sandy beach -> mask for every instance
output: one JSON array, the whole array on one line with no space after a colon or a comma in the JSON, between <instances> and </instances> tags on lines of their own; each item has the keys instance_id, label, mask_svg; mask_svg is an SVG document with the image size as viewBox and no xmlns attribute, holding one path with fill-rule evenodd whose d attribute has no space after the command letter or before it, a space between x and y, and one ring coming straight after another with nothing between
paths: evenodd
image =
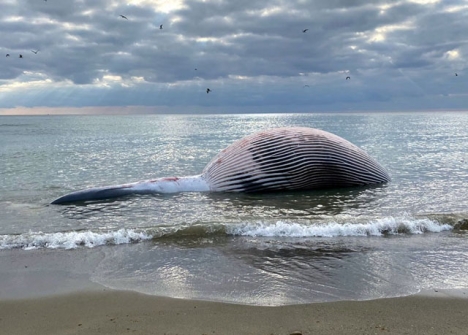
<instances>
[{"instance_id":1,"label":"sandy beach","mask_svg":"<svg viewBox=\"0 0 468 335\"><path fill-rule=\"evenodd\" d=\"M12 335L17 334L159 334L280 334L468 334L468 301L465 290L454 295L446 292L435 291L430 294L398 298L381 299L368 301L352 301L271 307L260 307L158 297L129 292L103 289L98 291L89 291L41 298L17 300L0 300L0 333Z\"/></svg>"}]
</instances>

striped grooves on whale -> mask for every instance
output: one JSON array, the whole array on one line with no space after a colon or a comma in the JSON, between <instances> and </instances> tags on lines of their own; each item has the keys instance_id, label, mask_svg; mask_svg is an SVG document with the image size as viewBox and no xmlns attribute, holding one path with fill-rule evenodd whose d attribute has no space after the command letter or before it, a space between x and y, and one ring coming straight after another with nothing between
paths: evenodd
<instances>
[{"instance_id":1,"label":"striped grooves on whale","mask_svg":"<svg viewBox=\"0 0 468 335\"><path fill-rule=\"evenodd\" d=\"M328 188L360 186L385 183L391 180L386 170L363 150L343 138L325 131L306 127L285 127L256 132L235 142L223 150L208 163L200 175L185 177L171 177L120 185L93 188L72 193L55 200L51 204L59 204L80 201L106 199L131 194L166 193L190 191L237 192L266 192L321 189Z\"/></svg>"},{"instance_id":2,"label":"striped grooves on whale","mask_svg":"<svg viewBox=\"0 0 468 335\"><path fill-rule=\"evenodd\" d=\"M310 128L295 127L293 128L279 128L257 132L234 143L218 154L205 168L202 174L215 191L250 192L286 190L301 190L355 186L384 183L391 179L385 169L361 149L340 137L324 131Z\"/></svg>"}]
</instances>

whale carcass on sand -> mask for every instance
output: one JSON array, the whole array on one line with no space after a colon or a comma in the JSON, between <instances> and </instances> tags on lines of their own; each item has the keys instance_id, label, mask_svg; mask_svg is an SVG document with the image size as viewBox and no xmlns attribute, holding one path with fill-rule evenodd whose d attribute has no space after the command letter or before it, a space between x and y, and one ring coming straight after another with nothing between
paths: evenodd
<instances>
[{"instance_id":1,"label":"whale carcass on sand","mask_svg":"<svg viewBox=\"0 0 468 335\"><path fill-rule=\"evenodd\" d=\"M359 186L385 183L391 180L386 170L364 151L343 138L325 131L303 127L284 127L257 132L235 142L223 150L208 163L200 175L185 177L168 177L126 184L94 188L74 192L56 199L52 204L59 204L82 201L105 199L131 194L170 193L189 191L234 192L265 192L303 190Z\"/></svg>"}]
</instances>

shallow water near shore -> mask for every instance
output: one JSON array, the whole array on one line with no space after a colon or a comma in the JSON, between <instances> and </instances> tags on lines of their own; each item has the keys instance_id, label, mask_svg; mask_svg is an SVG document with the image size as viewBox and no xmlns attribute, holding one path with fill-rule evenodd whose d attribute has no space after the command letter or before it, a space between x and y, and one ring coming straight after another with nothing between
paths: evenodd
<instances>
[{"instance_id":1,"label":"shallow water near shore","mask_svg":"<svg viewBox=\"0 0 468 335\"><path fill-rule=\"evenodd\" d=\"M112 288L138 291L147 294L258 305L272 305L345 300L360 300L407 295L426 289L468 288L467 234L452 228L456 223L468 217L468 199L465 195L468 179L468 113L367 113L361 114L202 115L80 116L0 116L0 172L2 182L0 186L0 273L3 278L0 298L35 295L27 290L7 291L8 282L21 278L26 283L34 282L34 275L45 279L47 270L64 273L55 285L65 291L87 286L89 282ZM198 175L212 157L234 141L255 131L279 126L308 126L332 132L363 148L390 172L393 181L386 185L353 189L265 194L188 193L126 197L113 200L59 206L48 204L63 194L89 187L109 185L168 176Z\"/></svg>"}]
</instances>

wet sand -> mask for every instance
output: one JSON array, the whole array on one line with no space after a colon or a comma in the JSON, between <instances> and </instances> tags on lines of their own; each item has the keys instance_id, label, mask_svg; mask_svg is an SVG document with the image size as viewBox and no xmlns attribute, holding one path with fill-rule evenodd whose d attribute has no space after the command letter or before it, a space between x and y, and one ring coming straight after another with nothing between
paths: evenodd
<instances>
[{"instance_id":1,"label":"wet sand","mask_svg":"<svg viewBox=\"0 0 468 335\"><path fill-rule=\"evenodd\" d=\"M132 292L103 289L69 294L30 299L0 301L0 334L45 334L201 334L267 334L455 334L468 334L468 290L455 292L432 291L425 295L364 301L352 301L271 307L250 306L149 296Z\"/></svg>"}]
</instances>

